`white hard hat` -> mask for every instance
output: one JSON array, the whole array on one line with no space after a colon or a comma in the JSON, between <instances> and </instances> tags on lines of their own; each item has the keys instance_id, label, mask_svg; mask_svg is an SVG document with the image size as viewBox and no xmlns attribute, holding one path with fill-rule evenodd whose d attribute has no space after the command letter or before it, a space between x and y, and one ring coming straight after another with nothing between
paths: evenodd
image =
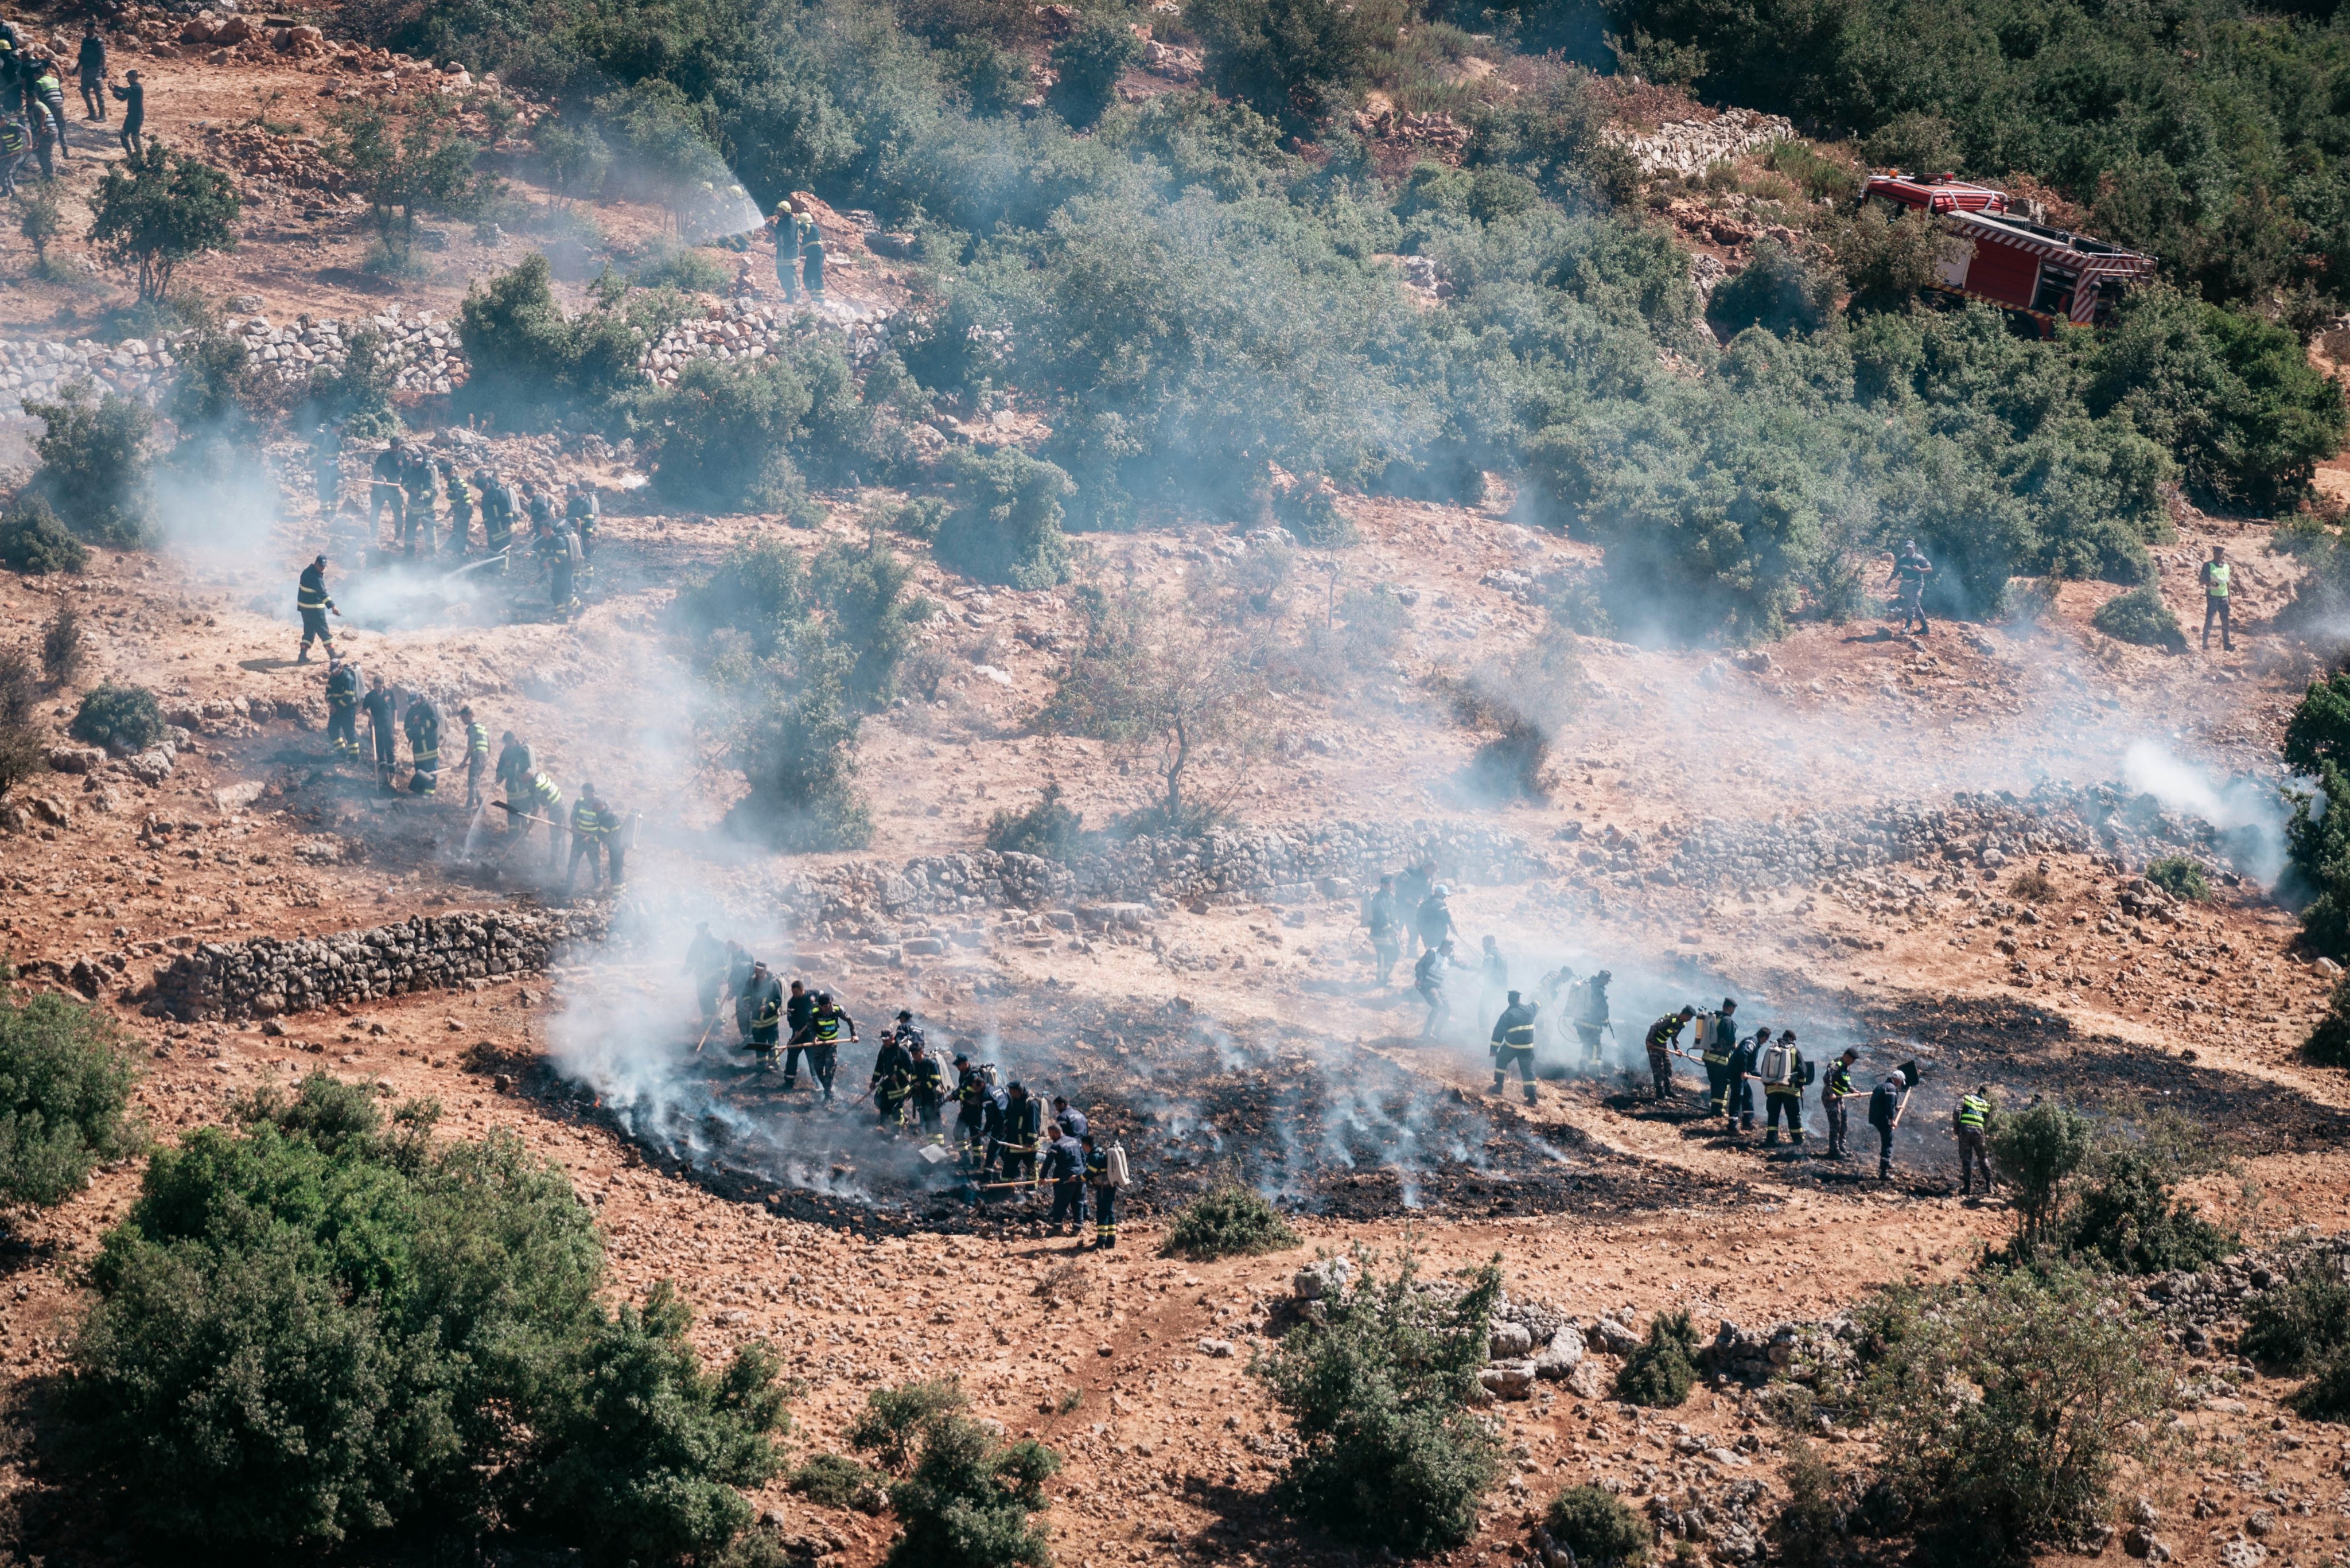
<instances>
[{"instance_id":1,"label":"white hard hat","mask_svg":"<svg viewBox=\"0 0 2350 1568\"><path fill-rule=\"evenodd\" d=\"M1440 883L1435 885L1432 890L1434 895L1438 897L1444 897L1449 896L1449 887L1445 884Z\"/></svg>"}]
</instances>

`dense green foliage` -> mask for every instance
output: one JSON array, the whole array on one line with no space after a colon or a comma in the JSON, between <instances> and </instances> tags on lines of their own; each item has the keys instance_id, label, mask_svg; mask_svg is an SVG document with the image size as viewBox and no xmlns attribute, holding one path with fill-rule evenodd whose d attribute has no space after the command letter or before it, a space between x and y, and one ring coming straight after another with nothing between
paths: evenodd
<instances>
[{"instance_id":1,"label":"dense green foliage","mask_svg":"<svg viewBox=\"0 0 2350 1568\"><path fill-rule=\"evenodd\" d=\"M2146 1458L2158 1420L2171 1400L2171 1379L2158 1331L2130 1313L2114 1310L2110 1277L2051 1265L1993 1272L1935 1290L1890 1292L1861 1314L1872 1358L1857 1394L1881 1443L1881 1524L1912 1530L1927 1560L1953 1566L2021 1563L2038 1549L2080 1541L2108 1518L2112 1480L2125 1459ZM1970 1389L1969 1398L1950 1398L1954 1386Z\"/></svg>"},{"instance_id":2,"label":"dense green foliage","mask_svg":"<svg viewBox=\"0 0 2350 1568\"><path fill-rule=\"evenodd\" d=\"M47 769L47 729L35 718L36 692L33 660L23 649L0 649L0 799Z\"/></svg>"},{"instance_id":3,"label":"dense green foliage","mask_svg":"<svg viewBox=\"0 0 2350 1568\"><path fill-rule=\"evenodd\" d=\"M78 381L61 389L55 402L26 402L26 412L45 421L43 433L32 443L42 462L30 486L76 535L88 542L117 548L133 548L147 543L152 518L147 443L154 418L143 403L109 389L99 396L88 381Z\"/></svg>"},{"instance_id":4,"label":"dense green foliage","mask_svg":"<svg viewBox=\"0 0 2350 1568\"><path fill-rule=\"evenodd\" d=\"M139 1128L125 1116L135 1075L127 1039L104 1012L56 994L41 993L20 1002L0 994L0 1204L57 1204L80 1190L98 1162L132 1152L140 1145Z\"/></svg>"},{"instance_id":5,"label":"dense green foliage","mask_svg":"<svg viewBox=\"0 0 2350 1568\"><path fill-rule=\"evenodd\" d=\"M2310 684L2287 722L2281 749L2284 762L2296 772L2315 774L2323 763L2350 763L2350 670L2343 670Z\"/></svg>"},{"instance_id":6,"label":"dense green foliage","mask_svg":"<svg viewBox=\"0 0 2350 1568\"><path fill-rule=\"evenodd\" d=\"M683 308L676 296L657 291L615 301L607 296L576 317L566 316L551 291L551 271L544 255L531 255L511 271L470 288L460 312L459 328L471 373L461 400L465 410L494 415L506 427L530 428L565 411L578 410L593 422L609 421L646 385L637 359L646 346L678 319Z\"/></svg>"},{"instance_id":7,"label":"dense green foliage","mask_svg":"<svg viewBox=\"0 0 2350 1568\"><path fill-rule=\"evenodd\" d=\"M1697 1335L1687 1312L1668 1314L1660 1312L1651 1321L1644 1342L1626 1357L1616 1382L1617 1397L1629 1404L1663 1407L1679 1407L1686 1401L1696 1378Z\"/></svg>"},{"instance_id":8,"label":"dense green foliage","mask_svg":"<svg viewBox=\"0 0 2350 1568\"><path fill-rule=\"evenodd\" d=\"M141 686L106 684L95 688L83 699L68 729L74 738L123 753L145 751L163 739L165 727L157 700L150 690Z\"/></svg>"},{"instance_id":9,"label":"dense green foliage","mask_svg":"<svg viewBox=\"0 0 2350 1568\"><path fill-rule=\"evenodd\" d=\"M2303 1043L2303 1054L2316 1064L2350 1068L2350 976L2337 982L2330 995L2326 1010Z\"/></svg>"},{"instance_id":10,"label":"dense green foliage","mask_svg":"<svg viewBox=\"0 0 2350 1568\"><path fill-rule=\"evenodd\" d=\"M2187 639L2176 618L2155 586L2151 584L2116 595L2104 602L2092 615L2092 624L2099 631L2118 640L2180 653L2187 649Z\"/></svg>"},{"instance_id":11,"label":"dense green foliage","mask_svg":"<svg viewBox=\"0 0 2350 1568\"><path fill-rule=\"evenodd\" d=\"M106 1241L92 1275L98 1296L76 1343L68 1397L82 1461L99 1482L114 1484L119 1517L185 1550L309 1551L415 1523L473 1529L523 1521L606 1563L707 1560L750 1522L740 1488L764 1482L779 1466L770 1433L784 1421L771 1358L747 1348L713 1377L685 1339L686 1311L667 1286L615 1316L600 1307L601 1241L561 1170L532 1159L512 1137L442 1144L430 1137L431 1107L410 1106L388 1131L367 1090L314 1075L290 1101L266 1091L245 1106L241 1129L203 1128L154 1158L137 1204Z\"/></svg>"},{"instance_id":12,"label":"dense green foliage","mask_svg":"<svg viewBox=\"0 0 2350 1568\"><path fill-rule=\"evenodd\" d=\"M820 1506L831 1508L855 1508L867 1512L877 1512L887 1503L886 1480L858 1462L841 1454L827 1452L815 1454L791 1472L790 1488Z\"/></svg>"},{"instance_id":13,"label":"dense green foliage","mask_svg":"<svg viewBox=\"0 0 2350 1568\"><path fill-rule=\"evenodd\" d=\"M990 850L1015 852L1066 861L1084 840L1082 814L1063 803L1058 782L1048 781L1036 804L1022 811L1000 810L992 815L983 840Z\"/></svg>"},{"instance_id":14,"label":"dense green foliage","mask_svg":"<svg viewBox=\"0 0 2350 1568\"><path fill-rule=\"evenodd\" d=\"M874 1390L847 1430L851 1445L875 1454L882 1469L896 1477L888 1492L902 1532L885 1561L896 1568L1046 1568L1050 1556L1046 1535L1028 1517L1046 1505L1042 1487L1059 1469L1059 1457L1032 1438L1006 1444L986 1425L964 1413L967 1399L953 1380L935 1380Z\"/></svg>"},{"instance_id":15,"label":"dense green foliage","mask_svg":"<svg viewBox=\"0 0 2350 1568\"><path fill-rule=\"evenodd\" d=\"M1858 133L1872 161L1995 179L2025 171L2088 205L2091 231L2159 257L2167 274L2220 301L2261 300L2278 293L2305 313L2317 297L2350 303L2350 185L2342 161L2350 149L2350 40L2327 0L2261 11L2211 0L2125 10L2078 0L1966 0L1928 6L1912 0L1851 0L1827 8L1795 0L1627 0L1610 8L1636 66L1652 76L1690 82L1710 101L1731 101L1791 114L1798 122Z\"/></svg>"},{"instance_id":16,"label":"dense green foliage","mask_svg":"<svg viewBox=\"0 0 2350 1568\"><path fill-rule=\"evenodd\" d=\"M1479 1501L1498 1479L1500 1446L1471 1407L1485 1397L1479 1382L1502 1282L1499 1268L1490 1265L1449 1289L1430 1290L1416 1278L1416 1260L1409 1253L1383 1278L1366 1258L1363 1277L1341 1294L1324 1298L1322 1321L1296 1326L1254 1367L1295 1427L1298 1446L1274 1493L1277 1501L1342 1539L1416 1557L1459 1545L1476 1533Z\"/></svg>"},{"instance_id":17,"label":"dense green foliage","mask_svg":"<svg viewBox=\"0 0 2350 1568\"><path fill-rule=\"evenodd\" d=\"M2053 1098L1994 1118L1990 1130L1993 1163L2012 1191L2019 1230L2005 1257L2022 1263L2070 1258L2124 1273L2149 1273L2203 1265L2237 1251L2236 1238L2174 1197L2179 1181L2220 1167L2207 1143L2169 1117L2155 1114L2137 1122L2095 1118Z\"/></svg>"},{"instance_id":18,"label":"dense green foliage","mask_svg":"<svg viewBox=\"0 0 2350 1568\"><path fill-rule=\"evenodd\" d=\"M1170 1228L1162 1249L1170 1254L1202 1261L1234 1255L1253 1255L1298 1246L1300 1239L1266 1199L1233 1179L1217 1184L1179 1211Z\"/></svg>"},{"instance_id":19,"label":"dense green foliage","mask_svg":"<svg viewBox=\"0 0 2350 1568\"><path fill-rule=\"evenodd\" d=\"M1544 1527L1552 1537L1572 1551L1577 1563L1591 1563L1595 1568L1636 1568L1647 1559L1652 1531L1631 1506L1603 1487L1586 1484L1567 1488L1553 1500L1544 1516Z\"/></svg>"},{"instance_id":20,"label":"dense green foliage","mask_svg":"<svg viewBox=\"0 0 2350 1568\"><path fill-rule=\"evenodd\" d=\"M2192 901L2205 901L2210 898L2211 892L2201 864L2189 857L2171 856L2158 858L2147 865L2145 873L2147 880L2176 898Z\"/></svg>"},{"instance_id":21,"label":"dense green foliage","mask_svg":"<svg viewBox=\"0 0 2350 1568\"><path fill-rule=\"evenodd\" d=\"M231 177L217 169L151 140L142 155L129 158L106 171L92 205L90 238L114 263L133 271L141 300L162 301L180 265L203 253L234 251L242 203Z\"/></svg>"},{"instance_id":22,"label":"dense green foliage","mask_svg":"<svg viewBox=\"0 0 2350 1568\"><path fill-rule=\"evenodd\" d=\"M2350 1286L2322 1254L2303 1260L2260 1296L2248 1312L2239 1347L2243 1355L2284 1372L2301 1372L2350 1345Z\"/></svg>"},{"instance_id":23,"label":"dense green foliage","mask_svg":"<svg viewBox=\"0 0 2350 1568\"><path fill-rule=\"evenodd\" d=\"M44 496L28 491L13 499L0 516L0 565L30 575L80 572L88 563L88 550L64 527Z\"/></svg>"},{"instance_id":24,"label":"dense green foliage","mask_svg":"<svg viewBox=\"0 0 2350 1568\"><path fill-rule=\"evenodd\" d=\"M983 580L1029 588L1051 587L1067 576L1068 555L1061 530L1062 502L1071 489L1067 476L1051 463L1038 461L1018 448L1007 447L985 455L964 454L955 474L955 506L941 522L935 543L938 558Z\"/></svg>"}]
</instances>

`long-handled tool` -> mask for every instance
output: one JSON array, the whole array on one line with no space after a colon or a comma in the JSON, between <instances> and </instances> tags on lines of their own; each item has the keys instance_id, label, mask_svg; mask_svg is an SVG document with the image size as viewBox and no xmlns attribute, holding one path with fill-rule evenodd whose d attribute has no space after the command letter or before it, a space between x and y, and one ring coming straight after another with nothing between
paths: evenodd
<instances>
[{"instance_id":1,"label":"long-handled tool","mask_svg":"<svg viewBox=\"0 0 2350 1568\"><path fill-rule=\"evenodd\" d=\"M497 808L505 811L523 821L546 825L560 832L563 828L563 825L541 816L532 815L522 808L502 801L488 803Z\"/></svg>"},{"instance_id":2,"label":"long-handled tool","mask_svg":"<svg viewBox=\"0 0 2350 1568\"><path fill-rule=\"evenodd\" d=\"M718 1016L713 1014L704 1030L694 1049L694 1054L700 1054L718 1020Z\"/></svg>"}]
</instances>

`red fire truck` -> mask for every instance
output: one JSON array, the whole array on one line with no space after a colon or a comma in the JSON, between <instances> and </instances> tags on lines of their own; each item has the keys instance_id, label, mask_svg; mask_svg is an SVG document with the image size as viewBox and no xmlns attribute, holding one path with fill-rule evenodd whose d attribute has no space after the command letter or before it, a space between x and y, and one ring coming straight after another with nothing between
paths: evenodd
<instances>
[{"instance_id":1,"label":"red fire truck","mask_svg":"<svg viewBox=\"0 0 2350 1568\"><path fill-rule=\"evenodd\" d=\"M1939 287L2021 313L2036 322L2045 336L2059 319L2080 325L2103 325L2121 292L2156 275L2156 260L2095 239L2042 224L2021 214L2006 192L1943 177L1929 178L1891 171L1868 177L1863 199L1879 199L1939 215L1948 240L1939 269Z\"/></svg>"}]
</instances>

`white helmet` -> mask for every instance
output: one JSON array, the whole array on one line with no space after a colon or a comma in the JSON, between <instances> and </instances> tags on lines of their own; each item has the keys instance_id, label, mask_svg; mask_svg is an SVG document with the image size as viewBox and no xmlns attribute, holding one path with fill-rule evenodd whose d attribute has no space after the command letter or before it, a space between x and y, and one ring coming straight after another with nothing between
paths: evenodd
<instances>
[{"instance_id":1,"label":"white helmet","mask_svg":"<svg viewBox=\"0 0 2350 1568\"><path fill-rule=\"evenodd\" d=\"M1445 884L1440 883L1435 885L1432 890L1433 896L1440 898L1449 896L1449 887Z\"/></svg>"}]
</instances>

